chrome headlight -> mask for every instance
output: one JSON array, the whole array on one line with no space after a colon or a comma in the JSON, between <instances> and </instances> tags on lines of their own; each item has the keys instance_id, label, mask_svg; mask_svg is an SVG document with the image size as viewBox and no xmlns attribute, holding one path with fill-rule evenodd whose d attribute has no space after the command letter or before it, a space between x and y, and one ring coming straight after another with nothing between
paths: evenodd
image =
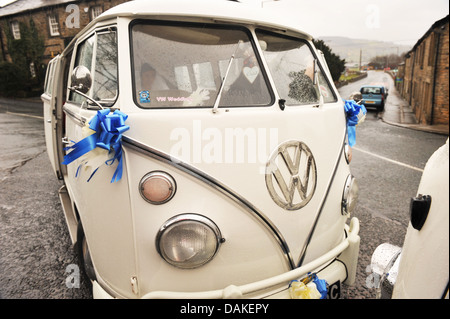
<instances>
[{"instance_id":1,"label":"chrome headlight","mask_svg":"<svg viewBox=\"0 0 450 319\"><path fill-rule=\"evenodd\" d=\"M347 144L345 144L344 146L344 150L345 158L348 165L351 162L352 158L352 148Z\"/></svg>"},{"instance_id":2,"label":"chrome headlight","mask_svg":"<svg viewBox=\"0 0 450 319\"><path fill-rule=\"evenodd\" d=\"M203 265L210 261L216 254L220 245L224 240L219 229L216 224L206 217L196 214L182 214L174 217L165 222L158 232L156 239L156 247L158 252L165 261L174 266L185 269L195 268Z\"/></svg>"},{"instance_id":3,"label":"chrome headlight","mask_svg":"<svg viewBox=\"0 0 450 319\"><path fill-rule=\"evenodd\" d=\"M343 193L342 200L342 213L343 215L347 215L351 214L354 210L357 202L358 194L359 188L358 190L358 185L355 178L351 175L349 175L346 180Z\"/></svg>"}]
</instances>

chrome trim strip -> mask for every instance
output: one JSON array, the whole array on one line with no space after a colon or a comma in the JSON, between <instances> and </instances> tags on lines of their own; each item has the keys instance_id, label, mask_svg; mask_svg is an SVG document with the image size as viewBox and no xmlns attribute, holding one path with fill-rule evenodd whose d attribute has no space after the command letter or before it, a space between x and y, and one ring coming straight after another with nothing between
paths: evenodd
<instances>
[{"instance_id":1,"label":"chrome trim strip","mask_svg":"<svg viewBox=\"0 0 450 319\"><path fill-rule=\"evenodd\" d=\"M271 221L251 203L228 187L218 181L214 178L199 170L191 165L174 158L168 154L141 143L127 136L122 137L123 146L129 147L137 151L142 152L151 157L171 165L176 168L186 173L191 175L207 184L228 197L241 207L255 215L258 219L274 236L283 251L286 261L291 269L295 269L295 263L292 257L288 246L284 238L281 233Z\"/></svg>"},{"instance_id":2,"label":"chrome trim strip","mask_svg":"<svg viewBox=\"0 0 450 319\"><path fill-rule=\"evenodd\" d=\"M344 151L346 136L347 138L347 128L345 132L340 151L335 164L332 176L331 176L325 193L320 203L317 215L316 215L314 223L307 238L307 240L301 252L297 267L301 267L305 258L307 249L311 241L314 232L321 214L330 190L332 184L339 166L340 160Z\"/></svg>"},{"instance_id":3,"label":"chrome trim strip","mask_svg":"<svg viewBox=\"0 0 450 319\"><path fill-rule=\"evenodd\" d=\"M78 124L78 125L84 127L87 121L87 119L86 118L78 114L71 110L65 105L63 107L63 111Z\"/></svg>"}]
</instances>

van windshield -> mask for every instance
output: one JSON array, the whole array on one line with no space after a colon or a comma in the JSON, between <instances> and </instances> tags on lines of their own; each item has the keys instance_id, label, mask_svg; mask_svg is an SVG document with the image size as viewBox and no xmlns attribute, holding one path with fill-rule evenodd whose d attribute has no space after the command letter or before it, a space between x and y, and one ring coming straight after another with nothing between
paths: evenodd
<instances>
[{"instance_id":1,"label":"van windshield","mask_svg":"<svg viewBox=\"0 0 450 319\"><path fill-rule=\"evenodd\" d=\"M265 106L273 104L273 96L267 84L267 80L251 39L250 33L246 29L215 26L203 24L172 24L151 21L134 23L131 28L133 79L134 98L137 105L144 108L191 107L213 107L224 79L222 92L219 102L219 107L258 106Z\"/></svg>"},{"instance_id":2,"label":"van windshield","mask_svg":"<svg viewBox=\"0 0 450 319\"><path fill-rule=\"evenodd\" d=\"M315 69L314 64L315 57L312 52L311 48L305 40L281 35L262 30L257 30L256 33L264 53L264 57L269 67L269 70L274 80L276 88L281 98L286 100L286 105L317 104L321 94L325 103L335 102L337 100L321 68ZM312 80L316 75L316 81Z\"/></svg>"}]
</instances>

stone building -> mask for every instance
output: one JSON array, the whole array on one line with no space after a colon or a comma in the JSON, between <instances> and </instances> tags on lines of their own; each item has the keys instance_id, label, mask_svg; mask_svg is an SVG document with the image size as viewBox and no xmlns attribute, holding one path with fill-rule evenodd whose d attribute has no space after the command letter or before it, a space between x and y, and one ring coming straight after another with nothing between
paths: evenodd
<instances>
[{"instance_id":1,"label":"stone building","mask_svg":"<svg viewBox=\"0 0 450 319\"><path fill-rule=\"evenodd\" d=\"M8 49L8 43L13 43L10 41L18 41L24 37L24 32L28 32L31 27L37 31L37 36L43 40L43 55L41 58L42 65L46 65L50 59L62 51L77 33L98 15L112 7L129 0L3 0L0 4L0 61L12 62L11 52L11 48ZM35 65L30 65L30 72L33 73Z\"/></svg>"},{"instance_id":2,"label":"stone building","mask_svg":"<svg viewBox=\"0 0 450 319\"><path fill-rule=\"evenodd\" d=\"M435 22L431 27L405 56L405 61L401 64L397 78L397 86L398 90L404 99L410 104L418 122L421 124L432 125L449 125L449 15Z\"/></svg>"}]
</instances>

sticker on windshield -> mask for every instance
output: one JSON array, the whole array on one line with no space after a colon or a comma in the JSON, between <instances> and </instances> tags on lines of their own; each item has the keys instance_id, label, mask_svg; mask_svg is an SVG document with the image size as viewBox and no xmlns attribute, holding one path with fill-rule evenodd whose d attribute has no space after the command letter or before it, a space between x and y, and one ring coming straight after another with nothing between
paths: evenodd
<instances>
[{"instance_id":1,"label":"sticker on windshield","mask_svg":"<svg viewBox=\"0 0 450 319\"><path fill-rule=\"evenodd\" d=\"M147 90L143 91L140 91L139 94L140 103L149 103L151 102L150 99L149 91Z\"/></svg>"},{"instance_id":2,"label":"sticker on windshield","mask_svg":"<svg viewBox=\"0 0 450 319\"><path fill-rule=\"evenodd\" d=\"M253 83L257 77L259 73L259 68L258 66L254 66L252 67L245 67L243 68L243 72L245 76L250 83Z\"/></svg>"}]
</instances>

